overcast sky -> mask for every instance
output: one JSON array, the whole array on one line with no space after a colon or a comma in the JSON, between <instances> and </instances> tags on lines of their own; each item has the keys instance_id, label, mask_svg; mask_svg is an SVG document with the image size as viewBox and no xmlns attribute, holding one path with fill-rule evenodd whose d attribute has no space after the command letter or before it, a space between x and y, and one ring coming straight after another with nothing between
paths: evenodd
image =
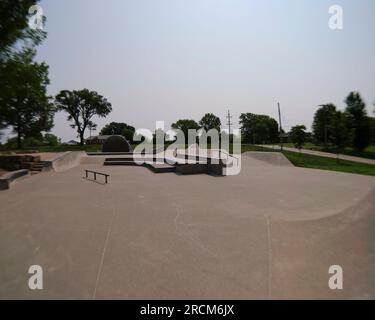
<instances>
[{"instance_id":1,"label":"overcast sky","mask_svg":"<svg viewBox=\"0 0 375 320\"><path fill-rule=\"evenodd\" d=\"M156 120L165 120L167 127L174 121L184 118L199 120L204 113L211 112L219 116L224 124L228 107L234 117L235 127L242 112L249 112L277 116L277 101L281 104L283 125L288 130L292 125L303 124L310 128L314 112L319 104L331 102L343 109L345 98L350 91L358 90L366 101L369 113L373 110L372 104L375 100L375 0L330 1L322 0L114 0L103 1L83 0L45 1L40 2L48 21L44 28L48 33L47 39L38 49L38 60L46 61L50 66L50 79L49 94L54 95L63 89L79 89L86 88L98 91L112 103L113 111L107 118L96 120L100 128L109 121L125 122L138 128L144 127L154 129ZM332 4L340 4L344 11L344 30L334 31L328 27L329 14L328 10ZM69 125L64 114L56 114L54 132L65 141L76 138L76 133Z\"/></svg>"}]
</instances>

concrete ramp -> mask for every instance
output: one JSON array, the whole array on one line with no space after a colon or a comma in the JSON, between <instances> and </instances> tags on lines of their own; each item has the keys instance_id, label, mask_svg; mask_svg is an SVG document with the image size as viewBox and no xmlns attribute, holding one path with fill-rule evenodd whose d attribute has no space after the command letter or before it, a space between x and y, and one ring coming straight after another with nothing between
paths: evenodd
<instances>
[{"instance_id":1,"label":"concrete ramp","mask_svg":"<svg viewBox=\"0 0 375 320\"><path fill-rule=\"evenodd\" d=\"M81 151L73 151L71 152L66 152L61 155L58 157L52 160L48 161L45 162L47 167L48 167L56 172L60 172L68 170L75 167L79 165L81 161L81 159L85 154L85 152Z\"/></svg>"},{"instance_id":2,"label":"concrete ramp","mask_svg":"<svg viewBox=\"0 0 375 320\"><path fill-rule=\"evenodd\" d=\"M283 220L269 219L270 251L272 263L270 272L272 279L272 298L281 299L375 299L375 188L370 193L351 207L336 214L316 219L312 215L308 221L305 216L301 221L295 217L291 220ZM331 290L328 285L330 275L327 270L334 265L342 266L343 273L343 290Z\"/></svg>"},{"instance_id":3,"label":"concrete ramp","mask_svg":"<svg viewBox=\"0 0 375 320\"><path fill-rule=\"evenodd\" d=\"M282 153L276 152L246 152L242 154L242 164L245 165L259 167L269 167L267 166L276 167L293 167L293 165Z\"/></svg>"}]
</instances>

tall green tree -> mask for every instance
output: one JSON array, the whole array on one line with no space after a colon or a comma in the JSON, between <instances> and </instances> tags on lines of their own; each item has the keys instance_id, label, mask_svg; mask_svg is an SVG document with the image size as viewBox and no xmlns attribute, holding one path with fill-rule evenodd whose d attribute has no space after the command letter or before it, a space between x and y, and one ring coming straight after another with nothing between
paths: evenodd
<instances>
[{"instance_id":1,"label":"tall green tree","mask_svg":"<svg viewBox=\"0 0 375 320\"><path fill-rule=\"evenodd\" d=\"M352 139L351 141L352 147L358 151L362 151L369 145L371 137L370 136L370 125L369 118L367 115L366 106L359 93L357 92L351 92L346 99L345 102L347 106L345 112L346 113L347 125Z\"/></svg>"},{"instance_id":2,"label":"tall green tree","mask_svg":"<svg viewBox=\"0 0 375 320\"><path fill-rule=\"evenodd\" d=\"M303 146L306 141L306 127L303 125L299 125L292 127L290 131L289 136L291 140L295 147L301 151L301 150Z\"/></svg>"},{"instance_id":3,"label":"tall green tree","mask_svg":"<svg viewBox=\"0 0 375 320\"><path fill-rule=\"evenodd\" d=\"M336 110L336 106L330 103L329 104L321 105L319 109L315 113L312 127L314 140L319 144L328 144L332 142L332 135L333 125L335 121Z\"/></svg>"},{"instance_id":4,"label":"tall green tree","mask_svg":"<svg viewBox=\"0 0 375 320\"><path fill-rule=\"evenodd\" d=\"M59 143L59 138L55 135L50 133L46 133L43 138L43 143L49 146L57 146Z\"/></svg>"},{"instance_id":5,"label":"tall green tree","mask_svg":"<svg viewBox=\"0 0 375 320\"><path fill-rule=\"evenodd\" d=\"M182 131L184 135L185 139L185 143L188 143L188 137L189 139L188 133L189 129L196 130L198 130L200 127L198 123L194 120L188 119L181 119L174 123L172 123L171 127L174 129L178 129ZM197 140L197 135L196 138Z\"/></svg>"},{"instance_id":6,"label":"tall green tree","mask_svg":"<svg viewBox=\"0 0 375 320\"><path fill-rule=\"evenodd\" d=\"M185 135L186 138L188 135L188 130L191 129L198 130L200 127L198 123L196 121L188 119L184 119L180 120L176 121L178 122L172 123L171 127L174 129L180 129Z\"/></svg>"},{"instance_id":7,"label":"tall green tree","mask_svg":"<svg viewBox=\"0 0 375 320\"><path fill-rule=\"evenodd\" d=\"M370 131L371 139L370 143L373 145L375 145L375 118L373 117L369 117L370 125Z\"/></svg>"},{"instance_id":8,"label":"tall green tree","mask_svg":"<svg viewBox=\"0 0 375 320\"><path fill-rule=\"evenodd\" d=\"M270 143L274 143L278 141L279 132L278 125L276 120L266 115L259 115L251 113L242 113L240 116L241 133L244 141L250 143L257 144Z\"/></svg>"},{"instance_id":9,"label":"tall green tree","mask_svg":"<svg viewBox=\"0 0 375 320\"><path fill-rule=\"evenodd\" d=\"M71 91L67 90L62 90L55 98L55 103L57 110L68 113L67 121L72 121L71 127L76 129L80 140L80 144L84 145L84 134L89 125L93 125L92 120L93 116L106 117L112 110L111 104L105 98L94 91L89 91L87 88L82 90L75 90Z\"/></svg>"},{"instance_id":10,"label":"tall green tree","mask_svg":"<svg viewBox=\"0 0 375 320\"><path fill-rule=\"evenodd\" d=\"M339 161L339 155L345 148L348 144L349 138L348 139L348 134L347 123L345 113L341 112L342 111L337 111L335 115L334 124L333 122L332 131L332 142L336 149L337 158L336 158L338 163Z\"/></svg>"},{"instance_id":11,"label":"tall green tree","mask_svg":"<svg viewBox=\"0 0 375 320\"><path fill-rule=\"evenodd\" d=\"M132 143L135 130L135 128L125 123L113 122L111 122L103 127L100 133L103 135L123 135L128 141Z\"/></svg>"},{"instance_id":12,"label":"tall green tree","mask_svg":"<svg viewBox=\"0 0 375 320\"><path fill-rule=\"evenodd\" d=\"M40 131L48 131L52 128L54 111L53 105L47 95L47 85L49 84L48 71L48 66L44 63L38 63L33 61L36 51L32 48L25 48L21 51L12 53L11 58L0 64L0 86L1 90L0 99L0 113L3 126L12 126L15 133L17 133L17 140L18 148L22 148L22 139L28 137L34 137L40 135Z\"/></svg>"},{"instance_id":13,"label":"tall green tree","mask_svg":"<svg viewBox=\"0 0 375 320\"><path fill-rule=\"evenodd\" d=\"M39 2L39 0L1 0L0 3L0 60L6 58L7 54L14 49L13 46L18 41L32 39L35 45L41 42L45 36L45 33L41 30L33 30L29 28L28 24L29 12L29 8Z\"/></svg>"},{"instance_id":14,"label":"tall green tree","mask_svg":"<svg viewBox=\"0 0 375 320\"><path fill-rule=\"evenodd\" d=\"M216 116L212 113L206 113L199 122L200 127L206 131L208 131L212 129L216 129L219 133L220 131L221 123L220 118Z\"/></svg>"},{"instance_id":15,"label":"tall green tree","mask_svg":"<svg viewBox=\"0 0 375 320\"><path fill-rule=\"evenodd\" d=\"M0 3L0 115L0 129L5 127L12 126L18 134L18 145L21 146L23 136L41 135L40 131L46 130L52 125L47 98L44 91L45 83L48 73L46 64L37 64L32 61L35 55L35 47L46 37L46 33L41 29L33 30L28 25L29 15L29 8L37 3L39 0L2 0ZM15 110L19 110L19 119L16 121ZM30 91L26 96L24 89L30 87ZM43 113L43 104L46 110ZM19 102L19 107L14 104ZM41 84L37 84L39 78ZM35 110L31 107L35 104Z\"/></svg>"}]
</instances>

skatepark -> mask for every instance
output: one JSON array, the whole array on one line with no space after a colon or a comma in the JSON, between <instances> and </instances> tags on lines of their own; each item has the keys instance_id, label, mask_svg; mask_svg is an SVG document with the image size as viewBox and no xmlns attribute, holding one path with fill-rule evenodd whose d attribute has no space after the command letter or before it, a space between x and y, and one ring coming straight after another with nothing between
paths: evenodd
<instances>
[{"instance_id":1,"label":"skatepark","mask_svg":"<svg viewBox=\"0 0 375 320\"><path fill-rule=\"evenodd\" d=\"M281 153L246 152L242 154L240 175L220 176L208 174L184 175L168 172L157 174L140 166L104 166L104 157L76 153L58 157L53 170L22 178L6 190L0 192L0 250L1 254L0 299L262 299L375 299L375 181L374 177L301 168L294 167ZM43 267L44 290L29 290L27 268L35 264ZM331 290L328 286L328 270L331 265L341 265L344 275L344 290ZM108 184L85 179L83 172L87 169L110 174Z\"/></svg>"}]
</instances>

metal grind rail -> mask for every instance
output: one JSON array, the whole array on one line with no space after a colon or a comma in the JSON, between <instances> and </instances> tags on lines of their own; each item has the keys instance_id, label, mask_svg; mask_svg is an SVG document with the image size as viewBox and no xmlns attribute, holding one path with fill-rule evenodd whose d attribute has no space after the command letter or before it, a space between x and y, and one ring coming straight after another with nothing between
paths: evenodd
<instances>
[{"instance_id":1,"label":"metal grind rail","mask_svg":"<svg viewBox=\"0 0 375 320\"><path fill-rule=\"evenodd\" d=\"M110 177L110 175L108 174L103 173L95 171L85 169L85 178L89 180L89 173L92 173L95 181L97 180L97 175L100 175L105 177L105 182L107 185L108 181L108 177Z\"/></svg>"}]
</instances>

